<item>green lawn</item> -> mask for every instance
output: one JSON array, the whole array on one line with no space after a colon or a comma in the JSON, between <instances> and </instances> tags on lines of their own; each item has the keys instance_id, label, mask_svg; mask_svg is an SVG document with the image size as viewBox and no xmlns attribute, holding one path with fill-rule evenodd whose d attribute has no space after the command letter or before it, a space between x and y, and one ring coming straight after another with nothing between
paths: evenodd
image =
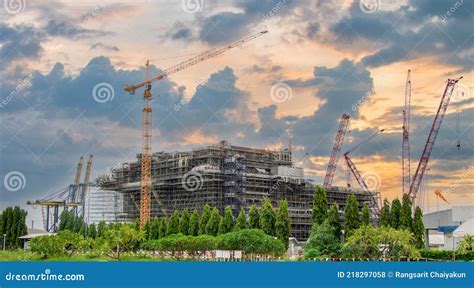
<instances>
[{"instance_id":1,"label":"green lawn","mask_svg":"<svg viewBox=\"0 0 474 288\"><path fill-rule=\"evenodd\" d=\"M82 254L72 255L71 257L65 256L60 256L48 257L47 259L43 259L39 256L33 253L22 250L15 250L11 251L0 251L0 261L93 261L91 262L100 261L118 261L104 255L97 256L88 254ZM166 260L160 258L139 256L137 255L124 254L119 261L174 261L166 258Z\"/></svg>"}]
</instances>

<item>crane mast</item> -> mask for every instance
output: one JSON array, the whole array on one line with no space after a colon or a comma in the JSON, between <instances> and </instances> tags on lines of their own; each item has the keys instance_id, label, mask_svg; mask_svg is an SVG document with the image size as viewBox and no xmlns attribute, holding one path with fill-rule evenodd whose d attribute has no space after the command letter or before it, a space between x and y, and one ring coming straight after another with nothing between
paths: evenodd
<instances>
[{"instance_id":1,"label":"crane mast","mask_svg":"<svg viewBox=\"0 0 474 288\"><path fill-rule=\"evenodd\" d=\"M406 82L405 93L405 106L403 112L403 117L402 138L403 136L402 145L402 187L403 195L409 191L410 185L411 172L410 163L411 162L410 157L409 130L410 131L409 124L410 126L410 117L411 95L411 78L410 76L411 72L412 71L408 70Z\"/></svg>"},{"instance_id":2,"label":"crane mast","mask_svg":"<svg viewBox=\"0 0 474 288\"><path fill-rule=\"evenodd\" d=\"M223 47L211 49L189 59L179 63L166 69L160 74L150 78L149 71L149 60L145 66L145 74L144 81L133 85L125 85L124 90L132 95L135 94L136 89L144 87L142 117L142 142L141 165L141 181L140 204L140 224L142 228L150 218L150 208L152 183L151 182L151 167L152 161L151 148L152 126L152 105L151 107L152 95L151 90L153 82L161 80L166 77L204 61L208 59L219 55L269 32L265 29L257 33L252 34L241 39L233 42Z\"/></svg>"},{"instance_id":3,"label":"crane mast","mask_svg":"<svg viewBox=\"0 0 474 288\"><path fill-rule=\"evenodd\" d=\"M326 175L323 183L324 187L328 187L332 185L333 178L336 170L338 158L344 139L345 135L349 122L350 117L347 113L342 114L337 134L335 139L333 148L328 165Z\"/></svg>"},{"instance_id":4,"label":"crane mast","mask_svg":"<svg viewBox=\"0 0 474 288\"><path fill-rule=\"evenodd\" d=\"M82 207L82 216L84 219L85 213L85 201L89 185L90 178L92 170L93 155L91 154L87 162L85 176L83 184L83 188L81 197Z\"/></svg>"},{"instance_id":5,"label":"crane mast","mask_svg":"<svg viewBox=\"0 0 474 288\"><path fill-rule=\"evenodd\" d=\"M461 77L457 79L448 79L447 84L440 103L427 139L417 168L415 174L411 183L410 189L408 194L412 199L416 198L426 169L428 164L429 159L435 143L437 135L441 126L444 117L452 94L456 84L456 83L463 78ZM412 201L413 203L416 201Z\"/></svg>"}]
</instances>

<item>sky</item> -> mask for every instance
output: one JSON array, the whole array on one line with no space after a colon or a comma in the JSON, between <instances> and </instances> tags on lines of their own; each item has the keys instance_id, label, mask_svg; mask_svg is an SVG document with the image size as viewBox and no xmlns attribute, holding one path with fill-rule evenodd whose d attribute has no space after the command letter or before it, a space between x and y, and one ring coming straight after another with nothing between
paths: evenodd
<instances>
[{"instance_id":1,"label":"sky","mask_svg":"<svg viewBox=\"0 0 474 288\"><path fill-rule=\"evenodd\" d=\"M473 18L474 0L440 1L418 0L395 1L381 0L307 0L250 0L90 1L51 1L5 0L0 8L0 180L0 209L17 204L29 211L29 221L41 222L41 209L25 205L27 200L35 200L62 189L73 182L77 160L83 155L94 154L93 178L106 173L121 163L133 161L141 149L141 90L131 97L122 87L144 81L144 63L150 59L150 75L157 75L167 68L209 49L220 47L246 36L267 29L269 33L153 84L153 151L180 151L216 143L224 139L235 145L274 149L286 148L291 141L295 165L305 167L305 177L322 184L341 114L350 113L351 121L342 151L347 151L380 129L386 131L352 153L352 160L364 176L370 188L381 192L381 197L391 200L402 195L401 178L402 117L407 71L411 70L412 93L410 135L412 174L416 168L448 79L462 77L454 91L432 153L423 187L425 212L448 208L452 205L473 205L474 113L473 89L474 47ZM333 184L345 186L347 169L341 156ZM438 202L433 192L440 188L450 203ZM459 138L462 149L455 147Z\"/></svg>"}]
</instances>

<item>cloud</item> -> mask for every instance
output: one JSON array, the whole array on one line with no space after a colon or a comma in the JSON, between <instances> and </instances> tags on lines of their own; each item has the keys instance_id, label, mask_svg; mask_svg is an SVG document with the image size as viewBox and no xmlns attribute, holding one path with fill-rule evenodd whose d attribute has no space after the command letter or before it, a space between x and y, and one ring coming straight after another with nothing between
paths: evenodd
<instances>
[{"instance_id":1,"label":"cloud","mask_svg":"<svg viewBox=\"0 0 474 288\"><path fill-rule=\"evenodd\" d=\"M53 19L48 21L44 29L47 34L51 36L59 36L69 38L82 38L99 37L112 34L109 32L82 28L67 21L63 20L55 20Z\"/></svg>"},{"instance_id":2,"label":"cloud","mask_svg":"<svg viewBox=\"0 0 474 288\"><path fill-rule=\"evenodd\" d=\"M34 60L39 59L43 50L40 42L45 39L45 34L31 26L27 25L8 25L4 23L0 23L0 58L3 68L13 61L19 59L27 59Z\"/></svg>"},{"instance_id":3,"label":"cloud","mask_svg":"<svg viewBox=\"0 0 474 288\"><path fill-rule=\"evenodd\" d=\"M90 47L91 50L96 49L101 49L116 52L120 51L118 47L116 46L108 45L102 43L102 42L98 42L94 44Z\"/></svg>"}]
</instances>

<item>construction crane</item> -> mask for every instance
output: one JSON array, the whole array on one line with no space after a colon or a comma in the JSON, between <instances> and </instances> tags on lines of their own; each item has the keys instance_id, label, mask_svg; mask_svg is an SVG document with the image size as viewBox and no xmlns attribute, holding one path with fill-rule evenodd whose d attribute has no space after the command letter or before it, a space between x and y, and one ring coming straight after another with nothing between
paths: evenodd
<instances>
[{"instance_id":1,"label":"construction crane","mask_svg":"<svg viewBox=\"0 0 474 288\"><path fill-rule=\"evenodd\" d=\"M90 178L92 170L93 157L92 153L89 157L86 168L86 172L83 184L82 191L81 199L82 209L82 216L84 220L85 212L85 206L86 208L85 201L89 185Z\"/></svg>"},{"instance_id":2,"label":"construction crane","mask_svg":"<svg viewBox=\"0 0 474 288\"><path fill-rule=\"evenodd\" d=\"M351 172L356 179L360 186L363 191L370 192L370 190L361 174L349 156L350 153L358 149L361 145L366 143L368 142L379 134L384 132L384 129L381 129L362 141L357 145L343 154L348 167ZM371 204L371 208L374 213L374 215L378 215L380 209L379 205L375 199L371 198L372 200L370 204Z\"/></svg>"},{"instance_id":3,"label":"construction crane","mask_svg":"<svg viewBox=\"0 0 474 288\"><path fill-rule=\"evenodd\" d=\"M427 139L416 171L412 181L408 195L412 198L412 203L415 203L414 199L416 198L426 169L428 164L429 159L435 143L437 135L441 126L444 117L452 94L455 87L456 83L462 79L462 77L456 79L448 79L447 84L440 103Z\"/></svg>"},{"instance_id":4,"label":"construction crane","mask_svg":"<svg viewBox=\"0 0 474 288\"><path fill-rule=\"evenodd\" d=\"M145 69L145 80L137 84L124 86L124 90L133 95L138 88L144 87L143 99L142 122L142 143L141 166L141 182L140 205L140 225L143 227L150 218L150 205L151 183L151 147L152 125L152 108L151 104L152 96L151 90L153 82L161 80L170 75L173 74L230 50L269 32L265 29L257 33L249 35L239 40L222 47L211 49L189 59L179 63L166 69L157 76L150 77L149 72L149 61L146 62Z\"/></svg>"},{"instance_id":5,"label":"construction crane","mask_svg":"<svg viewBox=\"0 0 474 288\"><path fill-rule=\"evenodd\" d=\"M77 203L78 201L77 196L80 182L80 178L82 173L83 161L83 156L81 156L78 162L77 166L75 179L73 188L71 195L70 193L70 198L69 202L73 203ZM77 215L77 206L74 206L73 209L75 215Z\"/></svg>"},{"instance_id":6,"label":"construction crane","mask_svg":"<svg viewBox=\"0 0 474 288\"><path fill-rule=\"evenodd\" d=\"M409 124L410 126L410 117L411 95L411 80L410 73L412 71L408 70L405 89L405 106L403 112L403 117L402 138L403 136L402 145L402 189L403 195L409 191L410 185L411 172L410 163L411 162L410 157L409 130L410 131Z\"/></svg>"},{"instance_id":7,"label":"construction crane","mask_svg":"<svg viewBox=\"0 0 474 288\"><path fill-rule=\"evenodd\" d=\"M330 158L327 168L327 170L323 185L324 187L328 187L332 185L332 183L336 169L338 160L339 153L341 149L344 139L349 122L350 116L344 112L341 117L339 126L334 143L333 149Z\"/></svg>"}]
</instances>

